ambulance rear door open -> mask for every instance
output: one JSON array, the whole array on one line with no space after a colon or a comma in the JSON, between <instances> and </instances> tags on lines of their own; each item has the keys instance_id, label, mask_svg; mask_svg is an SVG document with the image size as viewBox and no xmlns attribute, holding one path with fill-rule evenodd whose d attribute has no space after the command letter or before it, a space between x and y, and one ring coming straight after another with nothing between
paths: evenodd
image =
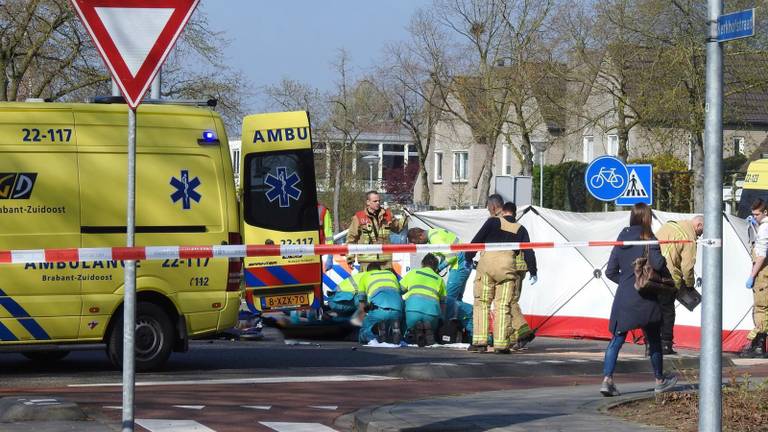
<instances>
[{"instance_id":1,"label":"ambulance rear door open","mask_svg":"<svg viewBox=\"0 0 768 432\"><path fill-rule=\"evenodd\" d=\"M295 112L260 114L244 118L242 134L241 173L243 232L245 244L316 244L320 241L314 164L308 112ZM322 304L320 256L275 256L245 258L246 303L252 312L313 307L318 308Z\"/></svg>"}]
</instances>

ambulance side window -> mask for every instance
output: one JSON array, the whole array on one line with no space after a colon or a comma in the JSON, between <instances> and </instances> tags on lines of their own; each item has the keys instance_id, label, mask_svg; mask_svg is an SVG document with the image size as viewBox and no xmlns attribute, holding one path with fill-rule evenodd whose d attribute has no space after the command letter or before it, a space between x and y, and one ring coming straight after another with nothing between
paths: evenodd
<instances>
[{"instance_id":1,"label":"ambulance side window","mask_svg":"<svg viewBox=\"0 0 768 432\"><path fill-rule=\"evenodd\" d=\"M244 166L245 191L244 214L245 220L249 225L281 231L302 231L318 229L313 155L311 150L253 153L246 156Z\"/></svg>"}]
</instances>

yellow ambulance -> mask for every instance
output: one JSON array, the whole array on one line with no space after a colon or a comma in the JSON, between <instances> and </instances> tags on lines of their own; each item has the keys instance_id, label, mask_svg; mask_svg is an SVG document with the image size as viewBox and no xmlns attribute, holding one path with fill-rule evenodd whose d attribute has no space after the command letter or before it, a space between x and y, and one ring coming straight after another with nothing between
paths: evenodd
<instances>
[{"instance_id":1,"label":"yellow ambulance","mask_svg":"<svg viewBox=\"0 0 768 432\"><path fill-rule=\"evenodd\" d=\"M748 217L751 213L751 208L752 204L756 199L760 198L768 202L768 159L760 159L750 163L747 170L742 189L738 209L738 216L742 218Z\"/></svg>"},{"instance_id":2,"label":"yellow ambulance","mask_svg":"<svg viewBox=\"0 0 768 432\"><path fill-rule=\"evenodd\" d=\"M240 168L242 196L243 232L245 244L317 244L319 240L319 223L315 174L309 115L305 111L252 114L243 119ZM252 313L261 313L275 310L320 308L322 304L322 271L319 256L279 256L275 257L249 257L244 260L245 304Z\"/></svg>"},{"instance_id":3,"label":"yellow ambulance","mask_svg":"<svg viewBox=\"0 0 768 432\"><path fill-rule=\"evenodd\" d=\"M124 246L126 242L127 126L127 105L121 104L0 103L0 250ZM226 135L220 115L207 108L173 105L141 105L137 114L136 246L240 244L239 217ZM18 351L35 360L57 360L72 350L105 348L112 362L119 366L122 356L123 263L118 261L0 265L0 350ZM137 265L136 369L151 370L164 364L172 351L187 351L188 340L234 327L240 303L241 260L212 259L141 261Z\"/></svg>"}]
</instances>

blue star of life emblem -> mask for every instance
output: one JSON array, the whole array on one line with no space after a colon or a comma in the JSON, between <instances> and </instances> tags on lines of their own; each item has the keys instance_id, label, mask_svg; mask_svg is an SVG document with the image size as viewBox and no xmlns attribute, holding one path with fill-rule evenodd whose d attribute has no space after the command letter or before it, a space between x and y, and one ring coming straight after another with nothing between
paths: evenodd
<instances>
[{"instance_id":1,"label":"blue star of life emblem","mask_svg":"<svg viewBox=\"0 0 768 432\"><path fill-rule=\"evenodd\" d=\"M277 177L270 173L266 175L264 182L271 187L266 193L268 199L271 203L277 199L280 207L290 207L290 199L298 200L301 195L302 191L295 186L301 180L297 173L291 172L289 175L286 167L277 167Z\"/></svg>"},{"instance_id":2,"label":"blue star of life emblem","mask_svg":"<svg viewBox=\"0 0 768 432\"><path fill-rule=\"evenodd\" d=\"M180 179L172 177L169 184L176 189L171 196L173 204L182 199L182 205L183 209L187 210L191 208L191 199L198 203L201 201L201 194L194 190L202 183L197 176L191 180L189 178L188 170L181 170Z\"/></svg>"}]
</instances>

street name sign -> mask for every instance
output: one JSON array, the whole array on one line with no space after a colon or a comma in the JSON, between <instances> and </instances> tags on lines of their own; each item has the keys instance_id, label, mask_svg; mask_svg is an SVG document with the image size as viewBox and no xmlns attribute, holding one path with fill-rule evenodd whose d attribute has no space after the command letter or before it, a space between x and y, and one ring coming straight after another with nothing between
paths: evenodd
<instances>
[{"instance_id":1,"label":"street name sign","mask_svg":"<svg viewBox=\"0 0 768 432\"><path fill-rule=\"evenodd\" d=\"M717 25L718 33L717 41L722 42L754 36L755 26L755 9L753 8L719 16Z\"/></svg>"},{"instance_id":2,"label":"street name sign","mask_svg":"<svg viewBox=\"0 0 768 432\"><path fill-rule=\"evenodd\" d=\"M135 110L160 69L200 0L72 0L73 6L88 32L130 107Z\"/></svg>"}]
</instances>

